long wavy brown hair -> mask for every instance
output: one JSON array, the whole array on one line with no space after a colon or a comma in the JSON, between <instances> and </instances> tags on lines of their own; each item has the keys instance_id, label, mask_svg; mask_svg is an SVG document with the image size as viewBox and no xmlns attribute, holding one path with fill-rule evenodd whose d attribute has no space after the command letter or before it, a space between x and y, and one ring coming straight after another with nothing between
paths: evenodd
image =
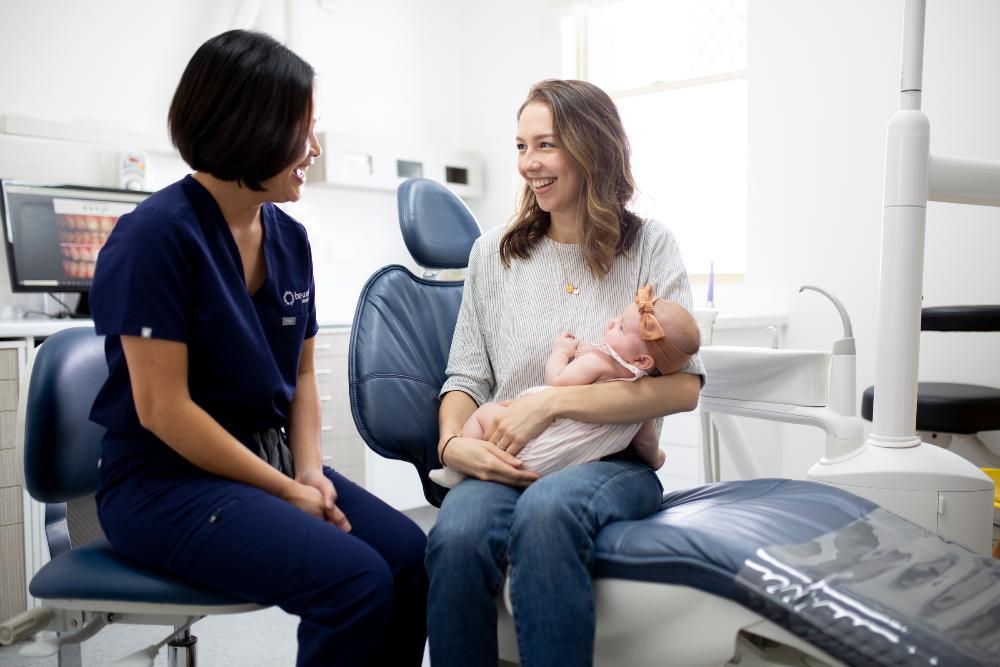
<instances>
[{"instance_id":1,"label":"long wavy brown hair","mask_svg":"<svg viewBox=\"0 0 1000 667\"><path fill-rule=\"evenodd\" d=\"M554 130L560 145L581 175L581 193L582 237L579 241L585 260L592 274L602 279L611 269L615 256L625 253L633 244L642 220L626 208L636 192L630 165L630 147L616 105L603 90L586 81L549 79L535 84L517 113L518 120L525 108L532 103L544 103L552 113ZM540 208L529 184L524 183L516 211L500 242L500 259L507 269L513 258L529 258L532 249L546 234L550 225L550 214Z\"/></svg>"}]
</instances>

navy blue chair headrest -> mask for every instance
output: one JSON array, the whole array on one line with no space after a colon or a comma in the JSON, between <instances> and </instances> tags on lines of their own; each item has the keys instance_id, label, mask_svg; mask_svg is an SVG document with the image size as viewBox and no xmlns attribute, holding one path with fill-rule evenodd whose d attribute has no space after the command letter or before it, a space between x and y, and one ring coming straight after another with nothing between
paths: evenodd
<instances>
[{"instance_id":1,"label":"navy blue chair headrest","mask_svg":"<svg viewBox=\"0 0 1000 667\"><path fill-rule=\"evenodd\" d=\"M439 183L426 179L410 179L400 184L397 191L399 223L405 245L416 263L423 267L433 269L466 268L473 243L480 236L481 231L475 218L464 202L455 194Z\"/></svg>"},{"instance_id":2,"label":"navy blue chair headrest","mask_svg":"<svg viewBox=\"0 0 1000 667\"><path fill-rule=\"evenodd\" d=\"M41 502L56 503L95 493L98 481L98 463L105 429L88 419L94 399L108 376L103 337L96 336L94 328L74 328L61 331L48 338L38 350L32 367L26 402L24 441L24 469L26 488L31 496Z\"/></svg>"}]
</instances>

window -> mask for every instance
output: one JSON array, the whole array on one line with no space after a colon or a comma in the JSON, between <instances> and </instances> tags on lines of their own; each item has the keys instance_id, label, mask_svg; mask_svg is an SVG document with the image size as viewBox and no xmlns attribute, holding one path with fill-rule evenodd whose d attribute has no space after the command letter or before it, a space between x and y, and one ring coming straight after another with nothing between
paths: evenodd
<instances>
[{"instance_id":1,"label":"window","mask_svg":"<svg viewBox=\"0 0 1000 667\"><path fill-rule=\"evenodd\" d=\"M746 267L747 188L747 141L746 0L618 0L587 3L564 26L564 70L566 75L591 81L612 95L618 105L632 146L633 169L639 189L634 208L639 215L655 218L669 226L677 237L690 274L708 274L711 262L717 275L744 275Z\"/></svg>"}]
</instances>

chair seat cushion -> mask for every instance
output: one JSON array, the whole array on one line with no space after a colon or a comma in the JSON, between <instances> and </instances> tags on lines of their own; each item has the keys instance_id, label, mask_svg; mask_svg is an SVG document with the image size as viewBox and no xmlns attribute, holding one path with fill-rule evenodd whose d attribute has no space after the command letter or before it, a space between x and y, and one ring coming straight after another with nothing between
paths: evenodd
<instances>
[{"instance_id":1,"label":"chair seat cushion","mask_svg":"<svg viewBox=\"0 0 1000 667\"><path fill-rule=\"evenodd\" d=\"M918 431L969 434L1000 429L1000 389L986 386L967 384L939 382L921 382L918 386L918 397L916 427ZM862 396L862 416L870 421L873 417L874 387L868 387Z\"/></svg>"},{"instance_id":2,"label":"chair seat cushion","mask_svg":"<svg viewBox=\"0 0 1000 667\"><path fill-rule=\"evenodd\" d=\"M29 588L30 595L43 600L52 599L99 600L207 607L241 605L248 601L217 591L204 589L177 579L172 576L137 565L116 554L109 543L102 539L66 552L49 561L32 578Z\"/></svg>"},{"instance_id":3,"label":"chair seat cushion","mask_svg":"<svg viewBox=\"0 0 1000 667\"><path fill-rule=\"evenodd\" d=\"M595 547L597 576L691 586L743 605L848 665L996 665L1000 642L995 623L974 619L996 619L1000 604L1000 564L943 539L862 498L830 486L804 481L761 479L708 485L668 494L659 512L648 519L611 523L599 533Z\"/></svg>"},{"instance_id":4,"label":"chair seat cushion","mask_svg":"<svg viewBox=\"0 0 1000 667\"><path fill-rule=\"evenodd\" d=\"M749 557L762 547L807 542L860 519L876 507L873 503L830 486L812 482L783 479L757 479L704 485L667 494L658 513L644 520L616 522L599 532L595 547L597 576L689 585L732 599L736 596L734 578Z\"/></svg>"}]
</instances>

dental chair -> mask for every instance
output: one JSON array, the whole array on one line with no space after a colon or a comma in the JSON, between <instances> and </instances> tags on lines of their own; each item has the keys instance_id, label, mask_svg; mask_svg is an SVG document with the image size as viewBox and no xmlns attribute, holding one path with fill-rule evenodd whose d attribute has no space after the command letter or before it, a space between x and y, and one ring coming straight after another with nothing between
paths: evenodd
<instances>
[{"instance_id":1,"label":"dental chair","mask_svg":"<svg viewBox=\"0 0 1000 667\"><path fill-rule=\"evenodd\" d=\"M0 625L0 644L10 645L45 630L59 634L24 646L20 654L33 657L57 655L59 667L78 667L81 663L80 643L112 623L173 626L173 631L162 641L123 658L116 665L131 667L150 667L161 646L168 645L169 667L194 666L197 638L190 634L189 627L205 615L234 613L261 609L258 605L181 581L171 575L136 565L117 555L100 531L92 497L96 489L104 429L89 420L91 405L107 376L103 337L96 336L92 327L63 330L47 339L34 355L18 410L18 441L23 450L25 488L34 499L46 504L46 530L51 558L31 579L28 592L41 604Z\"/></svg>"},{"instance_id":2,"label":"dental chair","mask_svg":"<svg viewBox=\"0 0 1000 667\"><path fill-rule=\"evenodd\" d=\"M609 524L597 536L594 558L597 665L835 665L990 665L1000 649L1000 565L929 533L866 500L824 484L778 479L756 479L707 485L666 494L659 511L647 519ZM437 466L439 388L443 385L449 349L461 299L462 283L417 277L400 265L379 269L362 288L354 320L349 353L349 391L353 418L363 439L378 455L414 464L428 502L439 506L447 491L428 480L427 472ZM435 182L419 179L403 182L398 191L399 221L405 244L417 264L432 271L465 266L480 227L462 201ZM506 662L519 662L509 596L498 595L499 655Z\"/></svg>"},{"instance_id":3,"label":"dental chair","mask_svg":"<svg viewBox=\"0 0 1000 667\"><path fill-rule=\"evenodd\" d=\"M921 440L950 450L982 468L1000 468L1000 455L989 449L977 434L983 431L1000 430L1000 388L972 384L941 382L919 382L917 391L916 424ZM976 306L951 306L923 308L921 312L921 331L950 332L1000 332L1000 305L980 305ZM868 387L863 394L861 410L863 418L871 421L874 413L875 387Z\"/></svg>"}]
</instances>

